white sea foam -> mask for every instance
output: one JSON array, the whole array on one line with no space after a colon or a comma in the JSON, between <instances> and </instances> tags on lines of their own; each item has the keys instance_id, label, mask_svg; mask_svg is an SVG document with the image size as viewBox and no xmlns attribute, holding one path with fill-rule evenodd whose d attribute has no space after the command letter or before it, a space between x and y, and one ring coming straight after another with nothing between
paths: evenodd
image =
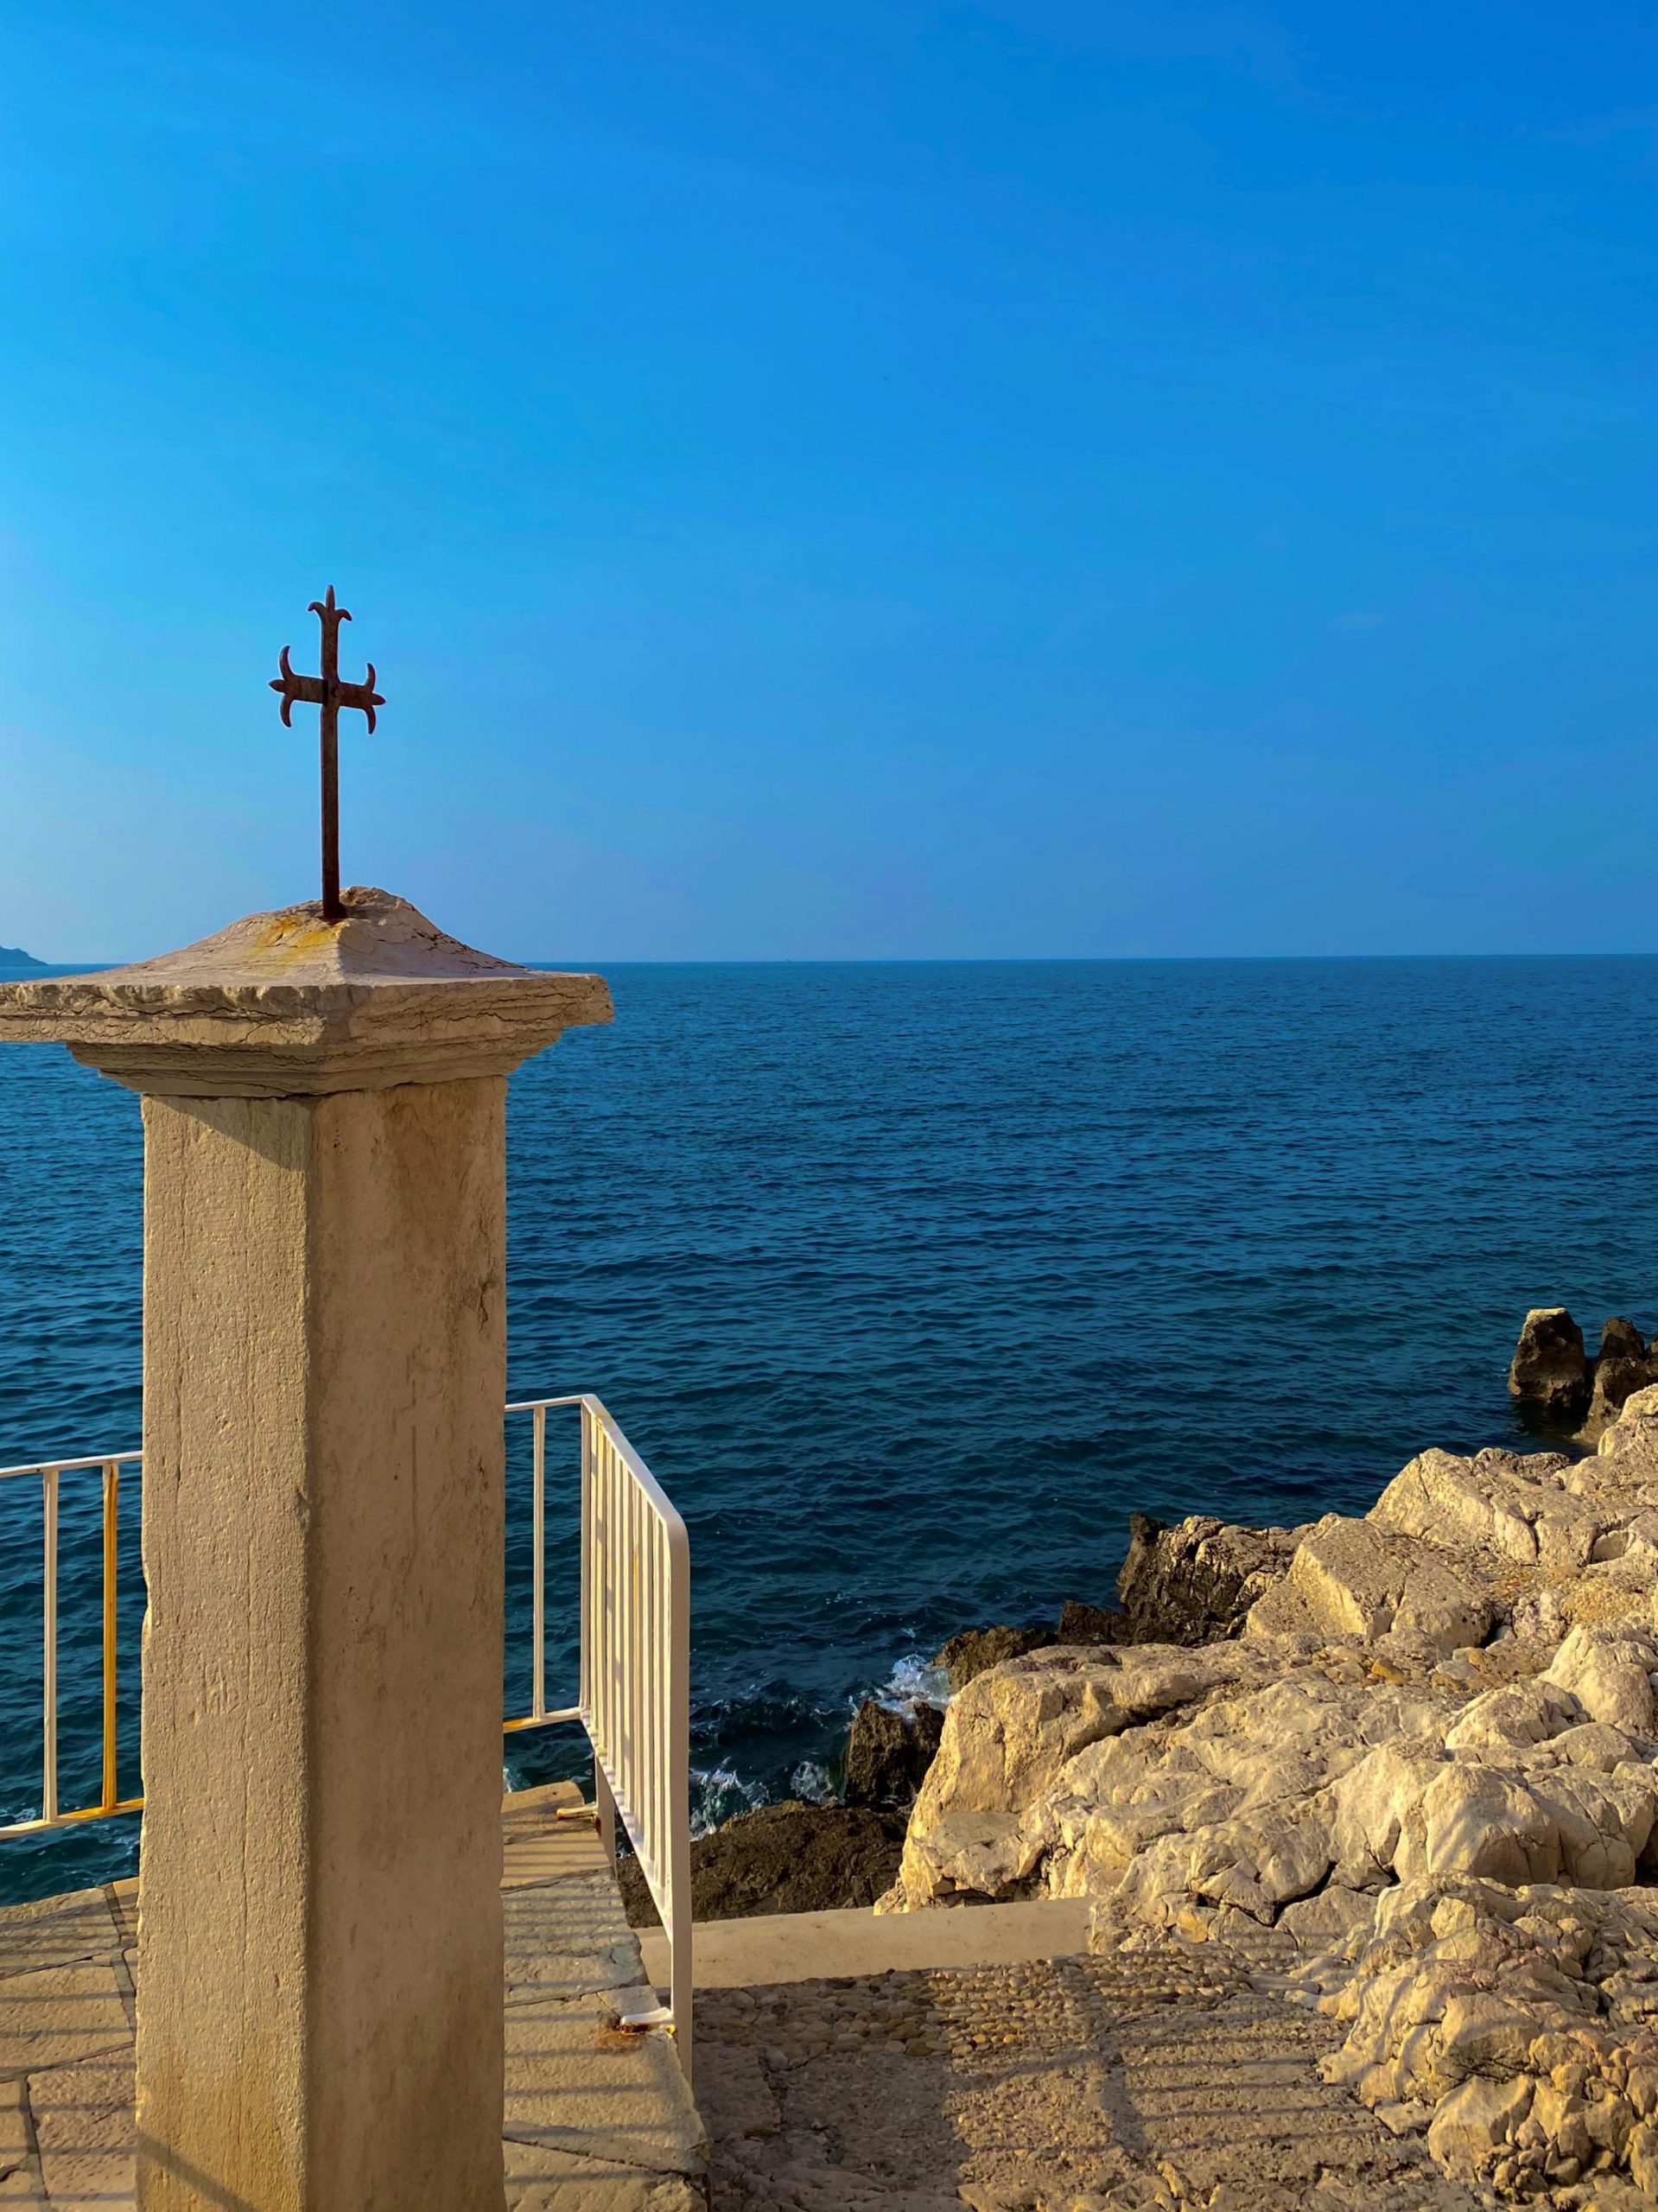
<instances>
[{"instance_id":1,"label":"white sea foam","mask_svg":"<svg viewBox=\"0 0 1658 2212\"><path fill-rule=\"evenodd\" d=\"M765 1792L759 1783L741 1779L731 1767L719 1766L710 1770L691 1769L689 1775L690 1828L693 1839L705 1834L737 1814L755 1809L766 1802Z\"/></svg>"},{"instance_id":2,"label":"white sea foam","mask_svg":"<svg viewBox=\"0 0 1658 2212\"><path fill-rule=\"evenodd\" d=\"M907 1715L912 1714L918 1705L924 1704L943 1708L950 1700L949 1675L920 1652L911 1652L898 1659L886 1682L873 1692L874 1700L885 1707Z\"/></svg>"},{"instance_id":3,"label":"white sea foam","mask_svg":"<svg viewBox=\"0 0 1658 2212\"><path fill-rule=\"evenodd\" d=\"M828 1768L820 1762L806 1760L794 1769L791 1777L791 1791L793 1796L811 1803L826 1804L836 1802L836 1793Z\"/></svg>"}]
</instances>

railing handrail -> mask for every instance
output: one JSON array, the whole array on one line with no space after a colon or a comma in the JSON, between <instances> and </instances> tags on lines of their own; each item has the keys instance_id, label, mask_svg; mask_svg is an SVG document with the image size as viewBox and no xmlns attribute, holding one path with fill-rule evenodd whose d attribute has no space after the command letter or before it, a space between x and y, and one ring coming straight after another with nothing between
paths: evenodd
<instances>
[{"instance_id":1,"label":"railing handrail","mask_svg":"<svg viewBox=\"0 0 1658 2212\"><path fill-rule=\"evenodd\" d=\"M13 1477L80 1471L116 1464L124 1465L142 1461L142 1449L135 1448L130 1450L101 1452L76 1458L48 1459L35 1462L0 1468L0 1481Z\"/></svg>"}]
</instances>

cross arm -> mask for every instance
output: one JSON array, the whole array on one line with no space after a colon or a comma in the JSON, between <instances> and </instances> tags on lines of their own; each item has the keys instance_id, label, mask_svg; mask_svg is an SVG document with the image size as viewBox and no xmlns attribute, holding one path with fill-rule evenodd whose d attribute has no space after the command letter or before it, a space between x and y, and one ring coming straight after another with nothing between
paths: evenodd
<instances>
[{"instance_id":1,"label":"cross arm","mask_svg":"<svg viewBox=\"0 0 1658 2212\"><path fill-rule=\"evenodd\" d=\"M322 678L306 676L294 671L289 664L289 647L282 648L279 662L282 673L278 678L270 680L270 687L282 694L281 717L284 725L291 728L291 707L295 702L322 704L327 696Z\"/></svg>"},{"instance_id":2,"label":"cross arm","mask_svg":"<svg viewBox=\"0 0 1658 2212\"><path fill-rule=\"evenodd\" d=\"M368 729L372 732L376 726L376 708L385 701L374 689L376 673L372 662L367 664L367 680L361 683L337 680L334 688L334 696L339 705L356 709L365 713Z\"/></svg>"}]
</instances>

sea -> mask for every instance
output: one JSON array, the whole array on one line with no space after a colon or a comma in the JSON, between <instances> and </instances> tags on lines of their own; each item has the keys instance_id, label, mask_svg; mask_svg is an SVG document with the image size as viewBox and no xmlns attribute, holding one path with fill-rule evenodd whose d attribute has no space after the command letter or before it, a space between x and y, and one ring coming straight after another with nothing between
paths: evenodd
<instances>
[{"instance_id":1,"label":"sea","mask_svg":"<svg viewBox=\"0 0 1658 2212\"><path fill-rule=\"evenodd\" d=\"M702 1826L787 1794L827 1799L855 1705L937 1693L930 1661L946 1636L973 1624L1051 1622L1065 1599L1109 1604L1133 1510L1286 1524L1364 1506L1419 1448L1536 1442L1504 1392L1506 1363L1528 1306L1566 1303L1591 1334L1613 1313L1658 1328L1658 957L1452 958L611 965L614 1026L574 1032L511 1080L508 1155L510 1395L598 1391L685 1516L693 1554L694 1813ZM0 1465L135 1447L140 1433L141 1140L137 1100L48 1046L0 1049ZM28 1477L0 1481L0 1821L29 1818L41 1803L41 1489ZM99 1681L98 1479L63 1477L60 1763L66 1805L98 1796ZM0 1844L0 1900L41 1895L130 1871L137 1846L132 1818ZM575 1431L556 1414L549 1430L549 1699L574 1693ZM527 1422L510 1429L507 1712L529 1708ZM120 1567L121 1789L137 1787L138 1497L124 1484ZM581 1770L569 1731L507 1738L511 1784Z\"/></svg>"}]
</instances>

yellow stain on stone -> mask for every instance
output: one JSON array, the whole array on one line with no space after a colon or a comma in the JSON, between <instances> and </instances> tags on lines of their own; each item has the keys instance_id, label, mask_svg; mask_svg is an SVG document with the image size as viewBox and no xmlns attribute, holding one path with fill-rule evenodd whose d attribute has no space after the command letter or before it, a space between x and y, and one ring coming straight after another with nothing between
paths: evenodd
<instances>
[{"instance_id":1,"label":"yellow stain on stone","mask_svg":"<svg viewBox=\"0 0 1658 2212\"><path fill-rule=\"evenodd\" d=\"M270 916L268 925L255 938L253 950L276 953L285 960L296 963L314 953L330 948L350 918L348 914L338 923L327 923L320 919L291 920L281 913Z\"/></svg>"}]
</instances>

